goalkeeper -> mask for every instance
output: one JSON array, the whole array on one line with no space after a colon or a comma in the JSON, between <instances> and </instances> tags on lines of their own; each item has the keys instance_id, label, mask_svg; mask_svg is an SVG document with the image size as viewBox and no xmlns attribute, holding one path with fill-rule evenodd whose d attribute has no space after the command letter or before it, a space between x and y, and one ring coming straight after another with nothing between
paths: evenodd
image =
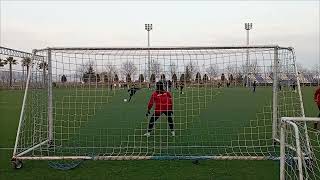
<instances>
[{"instance_id":1,"label":"goalkeeper","mask_svg":"<svg viewBox=\"0 0 320 180\"><path fill-rule=\"evenodd\" d=\"M130 101L133 96L139 89L140 88L135 88L134 84L128 91L129 95L129 100L127 101L131 102Z\"/></svg>"},{"instance_id":2,"label":"goalkeeper","mask_svg":"<svg viewBox=\"0 0 320 180\"><path fill-rule=\"evenodd\" d=\"M150 113L150 111L154 104L155 104L155 108L154 112L149 121L147 133L143 134L148 137L152 131L154 126L154 124L159 118L162 114L166 115L168 120L169 127L171 131L171 136L175 136L174 126L173 119L173 108L172 97L170 93L170 92L164 90L164 86L163 82L157 82L156 85L156 91L153 92L149 101L148 105L148 109L146 115L148 117Z\"/></svg>"}]
</instances>

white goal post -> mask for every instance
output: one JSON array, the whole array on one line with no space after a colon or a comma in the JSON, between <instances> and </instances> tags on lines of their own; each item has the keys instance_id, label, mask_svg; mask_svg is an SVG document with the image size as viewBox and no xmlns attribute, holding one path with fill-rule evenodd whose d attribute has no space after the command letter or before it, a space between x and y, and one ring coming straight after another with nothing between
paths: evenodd
<instances>
[{"instance_id":1,"label":"white goal post","mask_svg":"<svg viewBox=\"0 0 320 180\"><path fill-rule=\"evenodd\" d=\"M280 180L302 180L306 179L315 180L320 178L320 165L319 167L320 159L320 143L319 139L320 131L317 126L314 128L312 123L320 123L320 118L308 117L281 117L281 126L280 149Z\"/></svg>"},{"instance_id":2,"label":"white goal post","mask_svg":"<svg viewBox=\"0 0 320 180\"><path fill-rule=\"evenodd\" d=\"M33 66L29 70L13 155L13 161L34 159L41 160L91 159L96 160L181 159L212 159L279 160L280 156L280 137L281 117L287 116L304 117L302 97L293 48L276 46L227 46L225 47L162 47L140 48L135 47L115 48L48 48L34 51L33 55L44 57L43 59L33 59ZM176 134L174 138L170 137L165 116L158 120L151 136L147 138L143 136L150 121L143 116L147 102L158 80L167 84L167 90L172 92L173 106L173 117ZM131 86L140 89L130 102L122 102ZM229 101L230 111L222 109L219 105ZM243 102L232 103L232 99L238 99ZM245 86L249 81L249 89Z\"/></svg>"}]
</instances>

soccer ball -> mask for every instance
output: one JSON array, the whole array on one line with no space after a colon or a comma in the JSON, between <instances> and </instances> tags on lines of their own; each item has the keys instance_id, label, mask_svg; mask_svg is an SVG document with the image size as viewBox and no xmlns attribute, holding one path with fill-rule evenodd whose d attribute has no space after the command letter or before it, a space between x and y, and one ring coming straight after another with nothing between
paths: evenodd
<instances>
[{"instance_id":1,"label":"soccer ball","mask_svg":"<svg viewBox=\"0 0 320 180\"><path fill-rule=\"evenodd\" d=\"M124 102L127 102L127 99L124 99Z\"/></svg>"}]
</instances>

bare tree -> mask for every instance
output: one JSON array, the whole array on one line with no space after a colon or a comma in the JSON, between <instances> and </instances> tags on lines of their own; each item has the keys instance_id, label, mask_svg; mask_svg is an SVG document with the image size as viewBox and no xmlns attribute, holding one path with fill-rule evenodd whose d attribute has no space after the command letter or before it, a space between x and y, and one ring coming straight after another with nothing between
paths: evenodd
<instances>
[{"instance_id":1,"label":"bare tree","mask_svg":"<svg viewBox=\"0 0 320 180\"><path fill-rule=\"evenodd\" d=\"M81 66L82 67L77 70L83 74L80 74L82 78L82 81L86 83L96 82L96 86L97 84L101 79L100 80L100 75L96 73L96 71L94 67L95 67L95 62L93 61L87 61L86 63Z\"/></svg>"},{"instance_id":2,"label":"bare tree","mask_svg":"<svg viewBox=\"0 0 320 180\"><path fill-rule=\"evenodd\" d=\"M246 64L242 64L241 66L240 64L239 70L238 68L237 74L242 76L247 74L248 72L248 66Z\"/></svg>"},{"instance_id":3,"label":"bare tree","mask_svg":"<svg viewBox=\"0 0 320 180\"><path fill-rule=\"evenodd\" d=\"M0 71L0 77L3 83L4 83L6 78L5 75L5 71ZM4 62L5 61L0 58L0 68L5 66L7 64Z\"/></svg>"},{"instance_id":4,"label":"bare tree","mask_svg":"<svg viewBox=\"0 0 320 180\"><path fill-rule=\"evenodd\" d=\"M170 75L171 77L176 74L177 68L175 63L174 62L170 62L172 63L169 65L170 70L169 68Z\"/></svg>"},{"instance_id":5,"label":"bare tree","mask_svg":"<svg viewBox=\"0 0 320 180\"><path fill-rule=\"evenodd\" d=\"M75 77L80 79L79 80L81 83L83 80L82 81L83 75L85 72L85 70L84 65L82 65L80 66L76 69L75 76Z\"/></svg>"},{"instance_id":6,"label":"bare tree","mask_svg":"<svg viewBox=\"0 0 320 180\"><path fill-rule=\"evenodd\" d=\"M237 74L237 67L233 64L229 64L226 68L227 73L229 81L232 82L234 81L234 75Z\"/></svg>"},{"instance_id":7,"label":"bare tree","mask_svg":"<svg viewBox=\"0 0 320 180\"><path fill-rule=\"evenodd\" d=\"M206 71L210 78L211 79L212 79L218 76L218 72L219 68L216 64L211 64L210 66L206 68Z\"/></svg>"},{"instance_id":8,"label":"bare tree","mask_svg":"<svg viewBox=\"0 0 320 180\"><path fill-rule=\"evenodd\" d=\"M314 65L310 71L311 73L314 77L319 77L320 73L320 66L319 68L320 65L316 64L317 65Z\"/></svg>"},{"instance_id":9,"label":"bare tree","mask_svg":"<svg viewBox=\"0 0 320 180\"><path fill-rule=\"evenodd\" d=\"M254 61L250 63L248 69L249 69L249 73L255 75L259 74L260 72L261 74L261 70L259 66L257 61Z\"/></svg>"},{"instance_id":10,"label":"bare tree","mask_svg":"<svg viewBox=\"0 0 320 180\"><path fill-rule=\"evenodd\" d=\"M3 83L6 83L4 82L8 79L6 71L0 71L0 77Z\"/></svg>"},{"instance_id":11,"label":"bare tree","mask_svg":"<svg viewBox=\"0 0 320 180\"><path fill-rule=\"evenodd\" d=\"M151 66L150 68L151 74L154 74L156 78L157 76L157 78L159 77L162 70L160 62L156 60L154 60L152 61L150 66Z\"/></svg>"},{"instance_id":12,"label":"bare tree","mask_svg":"<svg viewBox=\"0 0 320 180\"><path fill-rule=\"evenodd\" d=\"M318 64L316 64L316 66L315 64L311 70L311 73L312 77L319 86L320 80L319 82L320 78L320 65Z\"/></svg>"},{"instance_id":13,"label":"bare tree","mask_svg":"<svg viewBox=\"0 0 320 180\"><path fill-rule=\"evenodd\" d=\"M81 79L79 80L85 82L84 78L83 80L85 74L91 73L92 74L94 70L94 68L93 68L95 63L93 62L95 61L87 61L87 62L83 64L76 69L76 74L77 78ZM86 80L88 80L87 78Z\"/></svg>"},{"instance_id":14,"label":"bare tree","mask_svg":"<svg viewBox=\"0 0 320 180\"><path fill-rule=\"evenodd\" d=\"M226 71L228 75L229 77L230 75L231 74L236 74L237 67L234 65L230 64L226 67Z\"/></svg>"},{"instance_id":15,"label":"bare tree","mask_svg":"<svg viewBox=\"0 0 320 180\"><path fill-rule=\"evenodd\" d=\"M109 64L105 65L105 72L100 73L103 75L104 82L107 83L112 83L114 80L114 78L117 73L117 66L115 65L110 64L112 63L107 63Z\"/></svg>"},{"instance_id":16,"label":"bare tree","mask_svg":"<svg viewBox=\"0 0 320 180\"><path fill-rule=\"evenodd\" d=\"M296 63L297 68L298 72L303 74L307 74L311 72L308 68L305 68L302 64L298 63Z\"/></svg>"},{"instance_id":17,"label":"bare tree","mask_svg":"<svg viewBox=\"0 0 320 180\"><path fill-rule=\"evenodd\" d=\"M122 75L127 79L125 80L129 80L131 81L132 76L135 75L136 71L137 71L137 67L135 65L133 61L128 60L124 62L123 62L121 66L121 71Z\"/></svg>"},{"instance_id":18,"label":"bare tree","mask_svg":"<svg viewBox=\"0 0 320 180\"><path fill-rule=\"evenodd\" d=\"M186 73L185 77L187 82L190 82L192 80L195 73L196 72L199 70L198 65L193 61L189 61L189 62L186 66L185 75Z\"/></svg>"},{"instance_id":19,"label":"bare tree","mask_svg":"<svg viewBox=\"0 0 320 180\"><path fill-rule=\"evenodd\" d=\"M243 83L243 73L242 75L241 71L237 71L239 72L237 73L235 78L236 82L236 83L240 84Z\"/></svg>"}]
</instances>

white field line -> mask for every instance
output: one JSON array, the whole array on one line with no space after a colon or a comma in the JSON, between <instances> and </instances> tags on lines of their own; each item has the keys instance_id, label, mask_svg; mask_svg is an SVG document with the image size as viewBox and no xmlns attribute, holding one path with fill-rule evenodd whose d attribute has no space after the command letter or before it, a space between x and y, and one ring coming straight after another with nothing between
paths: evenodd
<instances>
[{"instance_id":1,"label":"white field line","mask_svg":"<svg viewBox=\"0 0 320 180\"><path fill-rule=\"evenodd\" d=\"M9 147L0 147L0 150L13 150L15 148Z\"/></svg>"}]
</instances>

